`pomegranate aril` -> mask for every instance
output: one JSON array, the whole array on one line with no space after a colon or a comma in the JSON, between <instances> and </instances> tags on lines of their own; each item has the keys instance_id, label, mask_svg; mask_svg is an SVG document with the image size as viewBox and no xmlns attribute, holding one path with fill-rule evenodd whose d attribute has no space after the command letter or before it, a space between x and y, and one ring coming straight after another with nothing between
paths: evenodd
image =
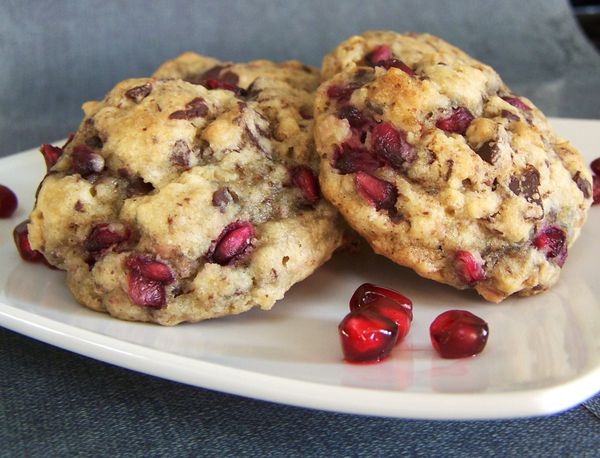
<instances>
[{"instance_id":1,"label":"pomegranate aril","mask_svg":"<svg viewBox=\"0 0 600 458\"><path fill-rule=\"evenodd\" d=\"M416 154L414 149L406 140L406 135L403 131L395 129L390 123L385 122L375 126L372 131L372 147L377 156L384 160L395 168L400 168L405 162L410 163L415 160Z\"/></svg>"},{"instance_id":2,"label":"pomegranate aril","mask_svg":"<svg viewBox=\"0 0 600 458\"><path fill-rule=\"evenodd\" d=\"M483 266L483 261L479 254L474 254L468 251L462 250L458 250L455 254L454 261L456 270L459 277L468 285L473 285L478 282L484 280L486 276Z\"/></svg>"},{"instance_id":3,"label":"pomegranate aril","mask_svg":"<svg viewBox=\"0 0 600 458\"><path fill-rule=\"evenodd\" d=\"M392 300L404 308L410 319L412 322L413 316L413 305L411 300L394 290L369 283L364 283L357 288L350 300L350 310L353 311L367 305L379 297L383 297Z\"/></svg>"},{"instance_id":4,"label":"pomegranate aril","mask_svg":"<svg viewBox=\"0 0 600 458\"><path fill-rule=\"evenodd\" d=\"M524 111L531 111L531 107L525 103L520 99L518 97L510 96L504 96L506 97L501 97L502 99L511 105L515 107Z\"/></svg>"},{"instance_id":5,"label":"pomegranate aril","mask_svg":"<svg viewBox=\"0 0 600 458\"><path fill-rule=\"evenodd\" d=\"M356 128L360 128L367 124L369 121L368 117L362 113L359 109L351 105L343 106L338 112L339 119L345 119L349 121L350 126Z\"/></svg>"},{"instance_id":6,"label":"pomegranate aril","mask_svg":"<svg viewBox=\"0 0 600 458\"><path fill-rule=\"evenodd\" d=\"M398 334L398 329L395 323L391 320L367 310L361 309L350 313L341 321L338 327L342 348L345 360L351 362L377 362L387 357L396 343Z\"/></svg>"},{"instance_id":7,"label":"pomegranate aril","mask_svg":"<svg viewBox=\"0 0 600 458\"><path fill-rule=\"evenodd\" d=\"M590 166L594 174L599 175L600 175L600 158L598 158L591 162Z\"/></svg>"},{"instance_id":8,"label":"pomegranate aril","mask_svg":"<svg viewBox=\"0 0 600 458\"><path fill-rule=\"evenodd\" d=\"M534 246L545 254L546 258L553 261L560 267L562 267L567 257L568 251L566 239L566 234L564 230L557 226L547 226L542 228L533 241Z\"/></svg>"},{"instance_id":9,"label":"pomegranate aril","mask_svg":"<svg viewBox=\"0 0 600 458\"><path fill-rule=\"evenodd\" d=\"M459 107L453 109L451 114L447 117L438 119L435 126L449 133L457 133L463 135L465 134L468 127L474 119L474 117L468 109L463 107Z\"/></svg>"},{"instance_id":10,"label":"pomegranate aril","mask_svg":"<svg viewBox=\"0 0 600 458\"><path fill-rule=\"evenodd\" d=\"M472 356L480 353L484 348L487 342L489 331L487 323L482 319L467 311L459 310L449 310L439 315L430 325L430 336L432 345L441 357L446 358L460 358Z\"/></svg>"},{"instance_id":11,"label":"pomegranate aril","mask_svg":"<svg viewBox=\"0 0 600 458\"><path fill-rule=\"evenodd\" d=\"M38 251L32 249L28 238L28 225L30 221L26 220L15 227L13 231L13 238L19 254L23 260L30 262L42 262L45 260L42 254Z\"/></svg>"},{"instance_id":12,"label":"pomegranate aril","mask_svg":"<svg viewBox=\"0 0 600 458\"><path fill-rule=\"evenodd\" d=\"M104 223L94 226L87 238L85 244L86 251L100 251L107 248L122 242L128 240L130 236L130 232L128 228L121 224L113 224Z\"/></svg>"},{"instance_id":13,"label":"pomegranate aril","mask_svg":"<svg viewBox=\"0 0 600 458\"><path fill-rule=\"evenodd\" d=\"M9 188L5 186L0 184L0 218L8 218L12 216L18 205L18 201L16 196L14 192Z\"/></svg>"},{"instance_id":14,"label":"pomegranate aril","mask_svg":"<svg viewBox=\"0 0 600 458\"><path fill-rule=\"evenodd\" d=\"M410 67L400 60L398 59L390 59L382 63L377 64L389 70L391 68L397 68L401 70L410 76L415 76L416 74Z\"/></svg>"},{"instance_id":15,"label":"pomegranate aril","mask_svg":"<svg viewBox=\"0 0 600 458\"><path fill-rule=\"evenodd\" d=\"M104 168L105 162L103 157L95 152L85 145L78 145L73 148L72 159L73 171L79 174L83 177L85 177L100 173Z\"/></svg>"},{"instance_id":16,"label":"pomegranate aril","mask_svg":"<svg viewBox=\"0 0 600 458\"><path fill-rule=\"evenodd\" d=\"M218 89L227 90L233 92L237 96L246 96L246 91L235 84L223 80L217 79L207 79L203 85L207 88L211 90Z\"/></svg>"},{"instance_id":17,"label":"pomegranate aril","mask_svg":"<svg viewBox=\"0 0 600 458\"><path fill-rule=\"evenodd\" d=\"M130 272L128 275L128 295L132 303L150 308L156 309L164 307L166 304L166 294L165 289L162 283L145 278L140 273L134 272Z\"/></svg>"},{"instance_id":18,"label":"pomegranate aril","mask_svg":"<svg viewBox=\"0 0 600 458\"><path fill-rule=\"evenodd\" d=\"M174 274L170 267L164 263L155 259L147 255L133 255L127 259L126 264L127 268L132 272L140 275L148 280L154 281L166 284L171 283L175 278Z\"/></svg>"},{"instance_id":19,"label":"pomegranate aril","mask_svg":"<svg viewBox=\"0 0 600 458\"><path fill-rule=\"evenodd\" d=\"M62 154L64 149L48 144L42 144L40 148L40 152L41 152L44 158L48 171L54 166ZM71 136L65 145L65 146L69 143L72 138Z\"/></svg>"},{"instance_id":20,"label":"pomegranate aril","mask_svg":"<svg viewBox=\"0 0 600 458\"><path fill-rule=\"evenodd\" d=\"M377 65L380 61L385 61L391 58L392 55L391 50L389 45L384 44L376 47L370 52L365 56L365 61L368 65L373 66Z\"/></svg>"},{"instance_id":21,"label":"pomegranate aril","mask_svg":"<svg viewBox=\"0 0 600 458\"><path fill-rule=\"evenodd\" d=\"M394 209L397 199L397 189L393 184L369 174L360 171L354 176L355 185L359 194L373 206L374 206L376 210L382 210L380 209L390 210Z\"/></svg>"},{"instance_id":22,"label":"pomegranate aril","mask_svg":"<svg viewBox=\"0 0 600 458\"><path fill-rule=\"evenodd\" d=\"M317 179L312 169L306 166L295 166L291 171L292 182L301 191L305 201L311 206L316 204L320 198L320 193Z\"/></svg>"},{"instance_id":23,"label":"pomegranate aril","mask_svg":"<svg viewBox=\"0 0 600 458\"><path fill-rule=\"evenodd\" d=\"M593 201L592 205L595 205L600 204L600 175L594 175L593 178L593 182L592 191Z\"/></svg>"},{"instance_id":24,"label":"pomegranate aril","mask_svg":"<svg viewBox=\"0 0 600 458\"><path fill-rule=\"evenodd\" d=\"M362 310L367 310L376 314L387 318L394 322L398 328L397 343L400 343L409 332L411 323L412 316L409 315L404 307L393 300L382 296L377 296L362 308Z\"/></svg>"},{"instance_id":25,"label":"pomegranate aril","mask_svg":"<svg viewBox=\"0 0 600 458\"><path fill-rule=\"evenodd\" d=\"M344 144L336 148L333 158L333 166L342 174L355 173L359 171L366 172L373 172L381 166L381 162L364 148L354 148L346 144Z\"/></svg>"},{"instance_id":26,"label":"pomegranate aril","mask_svg":"<svg viewBox=\"0 0 600 458\"><path fill-rule=\"evenodd\" d=\"M252 241L255 235L254 226L249 222L239 221L230 224L224 229L215 243L214 247L208 255L209 261L222 265L226 265L231 264L241 259L244 255L248 254L252 246Z\"/></svg>"},{"instance_id":27,"label":"pomegranate aril","mask_svg":"<svg viewBox=\"0 0 600 458\"><path fill-rule=\"evenodd\" d=\"M361 86L357 84L350 84L345 86L341 86L335 85L331 86L327 89L327 93L328 97L335 99L341 102L349 100L353 92Z\"/></svg>"}]
</instances>

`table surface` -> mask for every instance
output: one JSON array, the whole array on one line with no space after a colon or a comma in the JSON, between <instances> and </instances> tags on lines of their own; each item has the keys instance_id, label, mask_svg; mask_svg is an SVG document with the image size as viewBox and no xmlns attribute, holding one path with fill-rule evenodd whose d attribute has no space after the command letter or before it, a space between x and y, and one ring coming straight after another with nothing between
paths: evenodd
<instances>
[{"instance_id":1,"label":"table surface","mask_svg":"<svg viewBox=\"0 0 600 458\"><path fill-rule=\"evenodd\" d=\"M579 32L566 1L434 1L430 2L370 0L368 10L360 0L287 2L269 0L204 2L186 1L158 2L150 9L144 1L59 1L44 9L28 1L3 0L0 18L0 107L0 157L65 136L76 127L81 117L80 106L84 100L99 98L119 79L148 73L163 60L188 49L232 60L296 58L318 66L322 55L347 36L368 29L416 30L438 34L494 66L515 91L528 96L549 115L600 119L600 57ZM182 385L101 363L0 329L0 456L198 455L209 456L378 456L386 455L459 456L598 456L600 452L600 396L562 414L543 418L475 422L398 420L322 412L252 400Z\"/></svg>"}]
</instances>

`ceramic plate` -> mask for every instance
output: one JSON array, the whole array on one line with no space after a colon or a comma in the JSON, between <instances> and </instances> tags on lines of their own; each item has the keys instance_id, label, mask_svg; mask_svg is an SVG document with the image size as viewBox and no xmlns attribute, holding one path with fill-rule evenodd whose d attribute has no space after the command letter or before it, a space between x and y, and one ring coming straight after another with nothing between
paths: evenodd
<instances>
[{"instance_id":1,"label":"ceramic plate","mask_svg":"<svg viewBox=\"0 0 600 458\"><path fill-rule=\"evenodd\" d=\"M21 261L13 246L11 229L27 216L44 166L40 154L32 150L0 160L0 182L17 191L21 205L14 218L0 222L0 325L45 342L130 369L197 386L285 404L349 413L411 418L448 419L502 418L549 414L574 406L600 391L600 289L598 257L600 250L600 207L593 207L587 225L570 253L559 283L551 290L537 297L508 299L500 305L486 304L474 293L457 291L421 278L364 249L361 255L341 253L309 279L295 286L271 312L253 311L238 316L168 328L148 324L123 322L78 306L65 286L63 273ZM348 299L359 284L367 281L393 287L413 299L415 305L413 326L406 340L393 351L391 358L379 364L357 365L343 363L336 326L347 312ZM430 346L428 328L435 316L450 308L467 309L484 318L491 328L487 349L478 357L456 360L439 359ZM554 119L555 128L582 150L588 162L600 153L600 121Z\"/></svg>"}]
</instances>

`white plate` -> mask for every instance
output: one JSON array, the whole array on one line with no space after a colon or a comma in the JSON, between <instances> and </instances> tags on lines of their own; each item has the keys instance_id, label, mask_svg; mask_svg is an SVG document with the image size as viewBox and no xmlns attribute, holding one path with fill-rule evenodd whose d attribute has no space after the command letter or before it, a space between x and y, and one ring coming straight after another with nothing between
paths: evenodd
<instances>
[{"instance_id":1,"label":"white plate","mask_svg":"<svg viewBox=\"0 0 600 458\"><path fill-rule=\"evenodd\" d=\"M548 414L574 406L600 391L600 289L598 257L600 246L600 208L593 208L583 234L571 251L560 281L553 289L537 297L509 299L500 305L487 304L470 292L461 292L426 280L373 254L340 254L309 279L295 286L271 312L252 311L239 316L169 328L147 324L124 322L85 309L74 301L63 281L63 273L21 261L13 246L11 232L14 225L27 217L38 181L43 173L43 160L35 150L0 159L0 182L17 191L21 204L14 218L0 222L0 324L21 333L81 354L152 375L225 392L293 405L350 413L413 418L448 419L504 418ZM347 312L347 302L354 289L365 280L400 289L415 302L414 321L409 335L384 363L369 365L353 365L342 362L336 325ZM444 360L435 355L429 343L428 326L435 316L450 307L470 310L489 322L490 336L486 350L479 357L457 360ZM600 121L554 120L554 126L584 152L587 162L600 154Z\"/></svg>"}]
</instances>

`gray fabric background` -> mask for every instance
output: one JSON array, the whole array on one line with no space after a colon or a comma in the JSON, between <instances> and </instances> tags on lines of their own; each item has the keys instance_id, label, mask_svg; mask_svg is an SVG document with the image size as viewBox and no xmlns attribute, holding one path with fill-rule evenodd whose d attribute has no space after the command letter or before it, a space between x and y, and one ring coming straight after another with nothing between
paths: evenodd
<instances>
[{"instance_id":1,"label":"gray fabric background","mask_svg":"<svg viewBox=\"0 0 600 458\"><path fill-rule=\"evenodd\" d=\"M79 123L81 102L100 97L121 78L147 75L163 60L189 49L224 59L243 60L262 58L277 60L296 58L318 66L323 54L349 35L370 29L427 31L441 36L495 67L514 90L527 96L550 115L600 118L600 58L579 32L565 0L458 1L307 0L295 2L257 0L187 1L0 1L0 157L68 135ZM306 410L235 397L148 377L59 350L5 330L0 330L0 456L385 456L600 456L600 397L566 413L540 419L488 422L434 422L371 418Z\"/></svg>"}]
</instances>

